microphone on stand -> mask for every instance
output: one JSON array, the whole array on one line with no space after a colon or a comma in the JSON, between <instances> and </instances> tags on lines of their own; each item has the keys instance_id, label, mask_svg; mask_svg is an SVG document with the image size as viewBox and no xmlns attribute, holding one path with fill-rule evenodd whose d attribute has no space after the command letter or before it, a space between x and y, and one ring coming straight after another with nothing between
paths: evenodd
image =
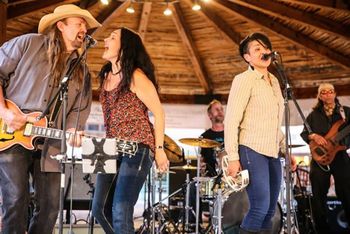
<instances>
[{"instance_id":1,"label":"microphone on stand","mask_svg":"<svg viewBox=\"0 0 350 234\"><path fill-rule=\"evenodd\" d=\"M97 40L96 40L92 37L90 35L86 34L85 36L85 40L87 44L87 47L93 47L97 44Z\"/></svg>"},{"instance_id":2,"label":"microphone on stand","mask_svg":"<svg viewBox=\"0 0 350 234\"><path fill-rule=\"evenodd\" d=\"M267 54L263 54L261 58L263 60L268 60L269 58L274 59L279 55L278 52L274 51L272 51L272 52Z\"/></svg>"}]
</instances>

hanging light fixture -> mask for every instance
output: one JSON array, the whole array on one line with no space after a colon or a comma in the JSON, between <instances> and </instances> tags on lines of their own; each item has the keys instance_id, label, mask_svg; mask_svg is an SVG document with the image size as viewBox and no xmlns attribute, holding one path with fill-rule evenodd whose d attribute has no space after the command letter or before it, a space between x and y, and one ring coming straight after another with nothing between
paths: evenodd
<instances>
[{"instance_id":1,"label":"hanging light fixture","mask_svg":"<svg viewBox=\"0 0 350 234\"><path fill-rule=\"evenodd\" d=\"M195 0L194 4L192 6L192 10L197 11L199 11L201 8L201 6L199 5L197 0Z\"/></svg>"},{"instance_id":2,"label":"hanging light fixture","mask_svg":"<svg viewBox=\"0 0 350 234\"><path fill-rule=\"evenodd\" d=\"M131 1L131 2L127 9L126 10L127 12L131 14L135 13L135 10L133 6L133 1Z\"/></svg>"},{"instance_id":3,"label":"hanging light fixture","mask_svg":"<svg viewBox=\"0 0 350 234\"><path fill-rule=\"evenodd\" d=\"M103 5L108 5L109 4L109 0L100 0Z\"/></svg>"},{"instance_id":4,"label":"hanging light fixture","mask_svg":"<svg viewBox=\"0 0 350 234\"><path fill-rule=\"evenodd\" d=\"M208 3L212 0L201 0L205 3Z\"/></svg>"},{"instance_id":5,"label":"hanging light fixture","mask_svg":"<svg viewBox=\"0 0 350 234\"><path fill-rule=\"evenodd\" d=\"M169 8L169 4L167 0L166 2L166 8L163 12L164 15L169 16L172 14L172 10Z\"/></svg>"}]
</instances>

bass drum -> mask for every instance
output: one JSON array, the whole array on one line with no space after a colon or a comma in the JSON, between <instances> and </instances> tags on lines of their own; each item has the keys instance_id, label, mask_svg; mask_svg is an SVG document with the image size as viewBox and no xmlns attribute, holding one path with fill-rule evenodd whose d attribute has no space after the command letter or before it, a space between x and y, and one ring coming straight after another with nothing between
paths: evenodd
<instances>
[{"instance_id":1,"label":"bass drum","mask_svg":"<svg viewBox=\"0 0 350 234\"><path fill-rule=\"evenodd\" d=\"M223 205L222 212L222 229L225 234L233 234L238 233L239 226L243 220L244 217L247 212L249 207L249 203L247 194L245 189L241 192L235 192L230 195ZM279 203L276 208L275 214L272 220L273 226L271 231L267 232L260 232L266 234L270 233L273 234L280 233L282 226L282 211ZM217 213L217 202L214 202L213 212L214 216L213 219L212 217L213 226L217 225L217 220L214 218Z\"/></svg>"}]
</instances>

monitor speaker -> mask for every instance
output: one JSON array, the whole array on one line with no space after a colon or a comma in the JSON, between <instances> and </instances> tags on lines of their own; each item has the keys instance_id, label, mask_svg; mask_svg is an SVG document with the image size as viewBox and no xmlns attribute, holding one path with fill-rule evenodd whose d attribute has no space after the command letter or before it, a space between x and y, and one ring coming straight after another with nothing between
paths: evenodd
<instances>
[{"instance_id":1,"label":"monitor speaker","mask_svg":"<svg viewBox=\"0 0 350 234\"><path fill-rule=\"evenodd\" d=\"M344 211L342 208L341 203L336 197L328 197L327 203L328 213L328 217L330 228L332 233L341 234L349 233L349 229L347 229L349 225L347 222Z\"/></svg>"}]
</instances>

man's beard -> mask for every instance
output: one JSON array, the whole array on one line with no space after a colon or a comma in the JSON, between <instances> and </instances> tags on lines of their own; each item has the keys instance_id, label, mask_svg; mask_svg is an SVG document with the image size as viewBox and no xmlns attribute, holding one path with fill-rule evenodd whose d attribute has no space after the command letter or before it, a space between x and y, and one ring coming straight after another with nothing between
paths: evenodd
<instances>
[{"instance_id":1,"label":"man's beard","mask_svg":"<svg viewBox=\"0 0 350 234\"><path fill-rule=\"evenodd\" d=\"M72 46L73 47L76 49L78 49L82 47L83 43L83 42L77 39L74 40L74 42L73 40L71 44Z\"/></svg>"},{"instance_id":2,"label":"man's beard","mask_svg":"<svg viewBox=\"0 0 350 234\"><path fill-rule=\"evenodd\" d=\"M214 120L215 123L223 123L224 119L224 117L222 116L217 116L219 117L215 117Z\"/></svg>"}]
</instances>

